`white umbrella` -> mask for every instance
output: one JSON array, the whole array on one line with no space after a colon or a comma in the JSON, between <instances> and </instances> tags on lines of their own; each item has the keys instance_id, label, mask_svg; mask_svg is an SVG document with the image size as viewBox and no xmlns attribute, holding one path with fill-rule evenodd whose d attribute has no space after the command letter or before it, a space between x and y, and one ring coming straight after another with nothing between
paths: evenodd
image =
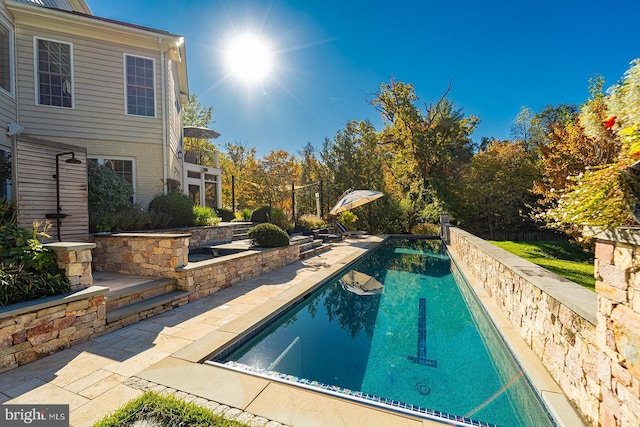
<instances>
[{"instance_id":1,"label":"white umbrella","mask_svg":"<svg viewBox=\"0 0 640 427\"><path fill-rule=\"evenodd\" d=\"M351 270L342 277L339 281L343 289L358 295L373 295L382 293L384 285L374 278L364 273L355 270Z\"/></svg>"},{"instance_id":2,"label":"white umbrella","mask_svg":"<svg viewBox=\"0 0 640 427\"><path fill-rule=\"evenodd\" d=\"M329 213L331 215L335 215L340 212L352 209L363 205L379 198L383 196L384 194L380 192L371 190L355 190L351 191L349 190L344 193Z\"/></svg>"}]
</instances>

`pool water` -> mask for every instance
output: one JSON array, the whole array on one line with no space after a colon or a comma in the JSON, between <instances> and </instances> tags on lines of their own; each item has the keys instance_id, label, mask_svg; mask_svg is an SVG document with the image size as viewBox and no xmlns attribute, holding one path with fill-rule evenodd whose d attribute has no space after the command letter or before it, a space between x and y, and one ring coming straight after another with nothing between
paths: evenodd
<instances>
[{"instance_id":1,"label":"pool water","mask_svg":"<svg viewBox=\"0 0 640 427\"><path fill-rule=\"evenodd\" d=\"M554 426L553 422L473 293L444 250L439 240L390 239L281 316L261 331L255 331L247 342L236 345L213 358L215 362L255 372L278 372L281 377L358 397L375 404L389 405L395 409L423 414L437 414L451 420L465 418L457 425Z\"/></svg>"}]
</instances>

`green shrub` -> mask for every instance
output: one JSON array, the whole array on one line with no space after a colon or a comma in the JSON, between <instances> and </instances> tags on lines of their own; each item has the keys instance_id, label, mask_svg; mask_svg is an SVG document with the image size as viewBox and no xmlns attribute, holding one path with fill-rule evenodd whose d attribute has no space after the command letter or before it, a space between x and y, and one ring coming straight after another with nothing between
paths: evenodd
<instances>
[{"instance_id":1,"label":"green shrub","mask_svg":"<svg viewBox=\"0 0 640 427\"><path fill-rule=\"evenodd\" d=\"M289 245L289 238L286 232L276 225L269 223L262 223L255 226L248 231L248 236L252 241L253 245L259 247L283 247Z\"/></svg>"},{"instance_id":2,"label":"green shrub","mask_svg":"<svg viewBox=\"0 0 640 427\"><path fill-rule=\"evenodd\" d=\"M193 206L194 216L194 225L199 226L210 226L217 225L222 219L217 215L215 210L209 207L203 206Z\"/></svg>"},{"instance_id":3,"label":"green shrub","mask_svg":"<svg viewBox=\"0 0 640 427\"><path fill-rule=\"evenodd\" d=\"M193 209L193 201L187 196L177 193L158 196L152 200L149 206L149 210L164 215L170 215L171 218L167 225L169 227L185 227L193 225L195 217Z\"/></svg>"},{"instance_id":4,"label":"green shrub","mask_svg":"<svg viewBox=\"0 0 640 427\"><path fill-rule=\"evenodd\" d=\"M271 216L270 217L272 208L269 206L263 206L256 209L252 212L250 220L251 222L262 223L270 222Z\"/></svg>"},{"instance_id":5,"label":"green shrub","mask_svg":"<svg viewBox=\"0 0 640 427\"><path fill-rule=\"evenodd\" d=\"M230 222L234 220L235 219L235 215L231 210L223 208L218 208L220 209L216 209L217 214L221 219L224 222Z\"/></svg>"},{"instance_id":6,"label":"green shrub","mask_svg":"<svg viewBox=\"0 0 640 427\"><path fill-rule=\"evenodd\" d=\"M32 231L10 224L0 226L0 268L0 306L66 292L70 290L70 283L63 270L58 267L55 252L44 246L38 238L49 237L46 233L48 227L45 225L44 231L39 231L40 224L35 223Z\"/></svg>"},{"instance_id":7,"label":"green shrub","mask_svg":"<svg viewBox=\"0 0 640 427\"><path fill-rule=\"evenodd\" d=\"M110 222L104 220L111 215L130 207L133 194L133 188L131 184L111 169L93 162L88 162L87 168L88 178L88 195L89 227L91 232L100 231L109 231L112 229L105 229Z\"/></svg>"},{"instance_id":8,"label":"green shrub","mask_svg":"<svg viewBox=\"0 0 640 427\"><path fill-rule=\"evenodd\" d=\"M316 215L310 214L305 214L300 216L298 220L299 225L303 228L309 230L313 230L323 228L327 226L324 220Z\"/></svg>"}]
</instances>

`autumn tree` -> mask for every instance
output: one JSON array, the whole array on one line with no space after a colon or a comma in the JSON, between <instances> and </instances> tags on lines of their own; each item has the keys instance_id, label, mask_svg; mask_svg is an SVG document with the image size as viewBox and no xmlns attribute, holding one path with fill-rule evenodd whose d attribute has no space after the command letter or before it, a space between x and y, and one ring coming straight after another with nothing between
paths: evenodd
<instances>
[{"instance_id":1,"label":"autumn tree","mask_svg":"<svg viewBox=\"0 0 640 427\"><path fill-rule=\"evenodd\" d=\"M502 141L494 140L483 150L475 154L471 161L461 169L454 184L453 212L462 227L474 233L485 234L491 239L499 232L513 232L529 230L534 226L528 214L531 205L535 204L536 198L531 191L534 182L539 176L535 156L529 152L525 141Z\"/></svg>"},{"instance_id":2,"label":"autumn tree","mask_svg":"<svg viewBox=\"0 0 640 427\"><path fill-rule=\"evenodd\" d=\"M330 179L325 192L328 203L327 208L330 209L347 189L367 189L385 192L385 171L388 160L384 151L379 148L378 136L374 127L369 121L349 121L342 130L338 131L333 139L326 139L323 146L322 159L329 172ZM357 210L358 221L356 225L371 232L378 229L380 222L380 203L376 202Z\"/></svg>"},{"instance_id":3,"label":"autumn tree","mask_svg":"<svg viewBox=\"0 0 640 427\"><path fill-rule=\"evenodd\" d=\"M299 187L304 187L296 190L296 215L309 214L316 214L317 210L315 194L325 190L326 186L331 183L332 177L329 167L323 162L319 152L315 149L311 143L307 143L300 153L300 170ZM328 202L326 194L321 194L323 204ZM326 213L326 208L323 207L323 213Z\"/></svg>"},{"instance_id":4,"label":"autumn tree","mask_svg":"<svg viewBox=\"0 0 640 427\"><path fill-rule=\"evenodd\" d=\"M398 192L405 210L409 230L425 218L425 211L432 207L430 215L436 210L445 210L450 194L450 183L457 170L471 158L473 145L470 137L480 120L473 116L465 117L461 109L456 108L453 102L445 98L450 87L437 102L424 105L424 112L416 105L419 100L412 85L393 81L389 83L383 83L372 101L372 105L381 113L385 125L379 136L382 145L394 154L390 164L390 169L395 181L400 187Z\"/></svg>"},{"instance_id":5,"label":"autumn tree","mask_svg":"<svg viewBox=\"0 0 640 427\"><path fill-rule=\"evenodd\" d=\"M291 186L297 182L300 174L300 167L298 161L294 156L283 150L272 151L261 159L258 160L256 169L246 177L250 182L249 192L254 194L254 200L259 205L270 206L283 209L291 212Z\"/></svg>"},{"instance_id":6,"label":"autumn tree","mask_svg":"<svg viewBox=\"0 0 640 427\"><path fill-rule=\"evenodd\" d=\"M247 178L257 176L258 162L256 158L256 148L250 147L245 143L234 143L228 142L225 146L225 150L220 159L222 174L223 205L232 208L232 180L235 181L233 186L236 210L256 207L256 203L253 198L256 193L253 191L254 183Z\"/></svg>"}]
</instances>

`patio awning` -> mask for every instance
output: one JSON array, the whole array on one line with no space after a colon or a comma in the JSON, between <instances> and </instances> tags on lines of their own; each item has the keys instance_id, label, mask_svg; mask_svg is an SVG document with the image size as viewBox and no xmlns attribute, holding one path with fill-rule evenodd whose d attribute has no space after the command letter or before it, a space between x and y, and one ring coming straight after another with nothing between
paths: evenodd
<instances>
[{"instance_id":1,"label":"patio awning","mask_svg":"<svg viewBox=\"0 0 640 427\"><path fill-rule=\"evenodd\" d=\"M188 126L183 128L183 133L184 137L204 139L214 139L219 137L221 135L215 131L205 127Z\"/></svg>"}]
</instances>

